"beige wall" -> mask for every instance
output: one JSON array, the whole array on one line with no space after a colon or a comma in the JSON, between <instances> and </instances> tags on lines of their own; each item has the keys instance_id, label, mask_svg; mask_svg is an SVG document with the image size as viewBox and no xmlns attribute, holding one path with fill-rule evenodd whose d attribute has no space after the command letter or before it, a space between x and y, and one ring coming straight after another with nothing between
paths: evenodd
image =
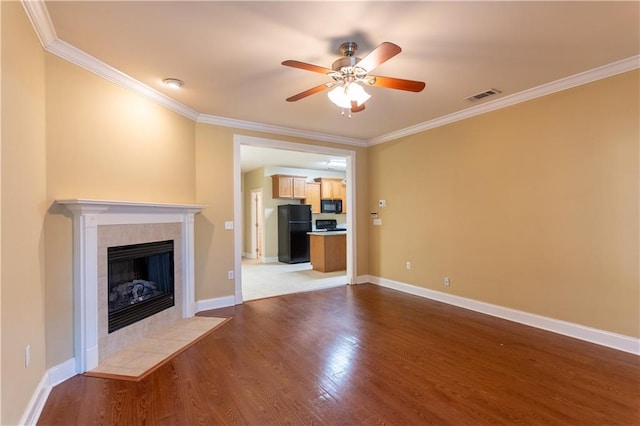
<instances>
[{"instance_id":1,"label":"beige wall","mask_svg":"<svg viewBox=\"0 0 640 426\"><path fill-rule=\"evenodd\" d=\"M20 3L16 2L1 2L2 16L2 94L1 199L2 236L1 307L2 345L1 368L2 410L1 424L17 424L45 372L45 330L44 245L45 235L43 223L46 212L45 147L45 63L43 51ZM25 367L25 348L30 345L31 359L29 368Z\"/></svg>"},{"instance_id":2,"label":"beige wall","mask_svg":"<svg viewBox=\"0 0 640 426\"><path fill-rule=\"evenodd\" d=\"M639 338L639 171L639 71L634 71L374 147L369 149L369 207L380 212L382 227L370 227L370 274L381 277ZM376 207L378 199L386 199L388 206L380 209ZM451 277L451 288L445 288L442 281L445 276ZM412 261L412 270L405 269L405 261Z\"/></svg>"},{"instance_id":3,"label":"beige wall","mask_svg":"<svg viewBox=\"0 0 640 426\"><path fill-rule=\"evenodd\" d=\"M56 199L77 198L177 203L195 203L195 124L190 120L55 56L46 54L47 159L46 168L47 193L45 206L50 207L46 220L47 366L52 367L73 357L72 310L72 219L64 208L54 204Z\"/></svg>"},{"instance_id":4,"label":"beige wall","mask_svg":"<svg viewBox=\"0 0 640 426\"><path fill-rule=\"evenodd\" d=\"M227 270L234 270L234 231L224 229L224 221L234 221L233 174L233 129L201 124L197 124L196 141L196 198L198 203L208 206L195 219L195 260L196 300L203 300L234 295L234 281L227 278Z\"/></svg>"}]
</instances>

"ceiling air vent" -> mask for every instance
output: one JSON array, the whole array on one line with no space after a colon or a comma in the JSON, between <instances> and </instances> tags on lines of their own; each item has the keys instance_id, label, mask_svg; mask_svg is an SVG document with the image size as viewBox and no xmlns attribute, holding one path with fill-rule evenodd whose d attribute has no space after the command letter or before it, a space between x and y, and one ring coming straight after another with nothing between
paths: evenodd
<instances>
[{"instance_id":1,"label":"ceiling air vent","mask_svg":"<svg viewBox=\"0 0 640 426\"><path fill-rule=\"evenodd\" d=\"M468 101L474 102L475 101L483 99L487 97L495 95L501 93L501 91L492 88L482 92L478 93L467 98L465 99Z\"/></svg>"}]
</instances>

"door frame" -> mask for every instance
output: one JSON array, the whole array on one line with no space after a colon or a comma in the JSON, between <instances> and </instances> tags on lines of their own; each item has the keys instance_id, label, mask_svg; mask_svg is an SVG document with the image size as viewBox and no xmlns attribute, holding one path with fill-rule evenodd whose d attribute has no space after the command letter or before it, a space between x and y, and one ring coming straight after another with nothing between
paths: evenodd
<instances>
[{"instance_id":1,"label":"door frame","mask_svg":"<svg viewBox=\"0 0 640 426\"><path fill-rule=\"evenodd\" d=\"M234 176L233 180L234 188L234 244L235 304L243 303L242 290L242 274L241 269L243 240L242 193L241 156L241 145L246 145L285 150L338 156L345 157L347 161L346 170L347 191L346 195L348 207L346 221L348 230L346 238L347 248L347 267L346 274L348 284L355 284L357 275L356 264L357 254L356 250L357 230L355 225L356 209L356 152L352 150L333 148L322 146L288 142L278 140L234 134L233 140L234 158Z\"/></svg>"},{"instance_id":2,"label":"door frame","mask_svg":"<svg viewBox=\"0 0 640 426\"><path fill-rule=\"evenodd\" d=\"M250 252L252 259L254 254L256 259L260 260L263 258L262 254L264 238L263 229L263 209L262 205L263 189L261 188L251 190L251 235ZM255 202L259 197L260 203Z\"/></svg>"}]
</instances>

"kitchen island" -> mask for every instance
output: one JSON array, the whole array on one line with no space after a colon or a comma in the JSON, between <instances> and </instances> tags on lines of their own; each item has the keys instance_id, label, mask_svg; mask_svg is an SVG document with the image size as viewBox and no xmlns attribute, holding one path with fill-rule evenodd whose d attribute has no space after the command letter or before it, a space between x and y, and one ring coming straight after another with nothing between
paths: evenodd
<instances>
[{"instance_id":1,"label":"kitchen island","mask_svg":"<svg viewBox=\"0 0 640 426\"><path fill-rule=\"evenodd\" d=\"M310 242L310 260L313 269L322 272L330 272L344 270L346 269L346 231L320 231L316 232L309 232Z\"/></svg>"}]
</instances>

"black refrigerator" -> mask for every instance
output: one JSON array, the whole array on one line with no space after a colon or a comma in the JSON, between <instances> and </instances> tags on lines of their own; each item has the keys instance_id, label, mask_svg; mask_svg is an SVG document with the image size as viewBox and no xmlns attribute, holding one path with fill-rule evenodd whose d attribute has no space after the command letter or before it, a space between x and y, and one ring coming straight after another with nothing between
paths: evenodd
<instances>
[{"instance_id":1,"label":"black refrigerator","mask_svg":"<svg viewBox=\"0 0 640 426\"><path fill-rule=\"evenodd\" d=\"M312 231L312 218L311 205L290 205L278 205L278 261L285 263L295 263L310 262L309 236L306 233Z\"/></svg>"}]
</instances>

